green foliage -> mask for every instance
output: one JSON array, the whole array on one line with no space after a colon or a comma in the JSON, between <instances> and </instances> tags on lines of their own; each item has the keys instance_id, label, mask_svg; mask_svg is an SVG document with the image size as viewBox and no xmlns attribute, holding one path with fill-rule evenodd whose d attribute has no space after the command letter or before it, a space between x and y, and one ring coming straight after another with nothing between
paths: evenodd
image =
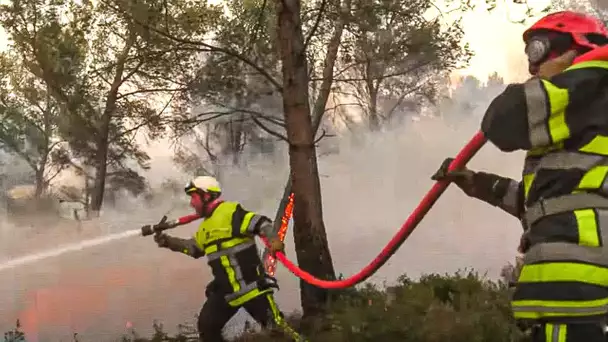
<instances>
[{"instance_id":1,"label":"green foliage","mask_svg":"<svg viewBox=\"0 0 608 342\"><path fill-rule=\"evenodd\" d=\"M449 275L430 274L414 280L402 275L394 286L382 288L368 284L356 289L347 289L336 292L327 315L308 325L308 330L301 327L296 316L287 318L293 327L303 332L313 342L359 342L374 341L435 342L505 342L524 341L525 335L517 329L511 316L509 304L509 290L504 282L492 282L472 271L467 271ZM121 340L126 342L197 341L196 332L191 326L180 326L177 336L170 336L164 332L162 324L154 323L154 335L149 338L143 338L133 331ZM277 332L244 333L237 341L245 342L290 341Z\"/></svg>"},{"instance_id":2,"label":"green foliage","mask_svg":"<svg viewBox=\"0 0 608 342\"><path fill-rule=\"evenodd\" d=\"M57 138L58 108L56 103L50 95L46 86L36 77L28 71L19 56L12 51L0 53L0 147L9 153L22 159L31 169L37 186L37 195L41 194L51 180L67 166L65 149L60 145L61 141Z\"/></svg>"},{"instance_id":3,"label":"green foliage","mask_svg":"<svg viewBox=\"0 0 608 342\"><path fill-rule=\"evenodd\" d=\"M322 334L318 341L385 341L396 340L417 342L428 341L512 341L520 335L512 321L508 303L508 292L505 286L484 279L472 272L453 275L427 275L416 281L402 276L398 284L387 289L380 289L369 285L359 290L358 295L340 303L335 307L331 316L332 329Z\"/></svg>"},{"instance_id":4,"label":"green foliage","mask_svg":"<svg viewBox=\"0 0 608 342\"><path fill-rule=\"evenodd\" d=\"M280 89L277 81L280 77L280 65L276 51L276 18L274 14L274 5L268 0L257 0L247 1L235 0L224 2L230 14L221 16L216 28L214 42L217 52L206 55L204 66L196 72L189 94L192 101L204 105L203 110L191 112L184 112L175 127L179 134L186 134L199 146L212 162L218 162L222 157L232 156L234 165L239 162L238 156L243 152L246 143L252 144L257 151L262 151L268 141L283 133L282 113L277 109L281 107ZM176 159L177 163L192 164L186 161L193 159L193 154L188 152L187 148L181 148Z\"/></svg>"},{"instance_id":5,"label":"green foliage","mask_svg":"<svg viewBox=\"0 0 608 342\"><path fill-rule=\"evenodd\" d=\"M150 26L158 26L177 34L199 37L205 36L215 24L215 18L221 13L219 7L208 6L205 2L181 1L168 4L163 1L129 2L119 0L98 2L63 0L13 0L0 7L0 22L8 34L13 54L19 57L22 66L39 87L48 91L44 99L51 100L58 110L53 112L59 121L53 134L68 142L71 155L63 154L78 171L94 179L93 200L94 211L100 208L107 176L110 185L125 187L133 193L139 193L145 186L145 180L137 175L136 168L148 169L149 156L135 143L136 134L144 130L152 140L159 137L167 130L165 124L170 118L170 109L178 110L183 108L185 99L176 95L188 89L191 72L199 61L196 51L186 45L150 32ZM34 107L32 103L12 110L22 118Z\"/></svg>"},{"instance_id":6,"label":"green foliage","mask_svg":"<svg viewBox=\"0 0 608 342\"><path fill-rule=\"evenodd\" d=\"M437 82L456 68L466 66L472 54L467 45L463 43L463 33L460 21L449 23L442 22L442 15L429 19L429 11L435 9L435 3L427 0L404 0L384 1L355 0L353 4L353 9L341 47L340 69L345 71L334 80L344 91L353 90L353 95L370 121L371 128L378 128L383 121L392 120L396 113L424 98L434 100Z\"/></svg>"}]
</instances>

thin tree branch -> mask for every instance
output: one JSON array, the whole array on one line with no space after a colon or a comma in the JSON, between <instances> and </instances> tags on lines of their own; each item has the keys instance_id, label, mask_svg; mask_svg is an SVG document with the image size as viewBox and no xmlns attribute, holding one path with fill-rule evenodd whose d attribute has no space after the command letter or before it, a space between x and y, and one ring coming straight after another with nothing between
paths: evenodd
<instances>
[{"instance_id":1,"label":"thin tree branch","mask_svg":"<svg viewBox=\"0 0 608 342\"><path fill-rule=\"evenodd\" d=\"M183 87L181 88L160 88L142 89L118 95L117 100L130 96L134 95L147 93L164 92L178 92L185 91L189 89L188 87Z\"/></svg>"},{"instance_id":2,"label":"thin tree branch","mask_svg":"<svg viewBox=\"0 0 608 342\"><path fill-rule=\"evenodd\" d=\"M265 132L286 142L289 142L288 138L285 136L269 128L262 123L259 119L254 116L251 116L251 119Z\"/></svg>"},{"instance_id":3,"label":"thin tree branch","mask_svg":"<svg viewBox=\"0 0 608 342\"><path fill-rule=\"evenodd\" d=\"M307 37L304 44L304 50L305 52L312 38L316 33L318 29L319 25L325 11L326 3L327 5L327 0L322 0L316 19L316 20Z\"/></svg>"},{"instance_id":4,"label":"thin tree branch","mask_svg":"<svg viewBox=\"0 0 608 342\"><path fill-rule=\"evenodd\" d=\"M112 5L107 2L102 0L103 3L117 12L128 16L133 21L144 28L173 41L180 43L203 47L209 52L219 52L235 58L250 66L266 79L280 92L282 92L282 87L279 82L272 77L268 72L251 60L238 52L231 49L214 46L203 42L191 40L174 36L168 32L163 31L157 28L151 26L138 20L132 16L127 14L123 10Z\"/></svg>"}]
</instances>

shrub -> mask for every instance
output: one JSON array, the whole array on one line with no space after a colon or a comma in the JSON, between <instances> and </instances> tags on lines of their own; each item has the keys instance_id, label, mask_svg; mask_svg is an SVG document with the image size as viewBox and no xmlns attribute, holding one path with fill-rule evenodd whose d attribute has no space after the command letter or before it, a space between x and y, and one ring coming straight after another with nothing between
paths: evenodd
<instances>
[{"instance_id":1,"label":"shrub","mask_svg":"<svg viewBox=\"0 0 608 342\"><path fill-rule=\"evenodd\" d=\"M299 319L295 316L287 318L294 327L301 330L313 342L367 342L392 341L415 342L507 342L522 341L525 337L516 327L512 318L509 306L509 290L505 281L493 282L472 271L467 271L449 275L430 274L414 280L404 276L400 277L396 285L380 287L368 284L355 289L343 290L335 293L334 299L328 308L327 315L307 324L307 328L300 327ZM155 323L155 335L147 339L139 337L135 332L123 338L124 342L196 341L196 332L186 327L181 327L178 336L170 337L162 331L162 325ZM243 342L291 341L277 332L262 332L260 333L245 333L235 341Z\"/></svg>"}]
</instances>

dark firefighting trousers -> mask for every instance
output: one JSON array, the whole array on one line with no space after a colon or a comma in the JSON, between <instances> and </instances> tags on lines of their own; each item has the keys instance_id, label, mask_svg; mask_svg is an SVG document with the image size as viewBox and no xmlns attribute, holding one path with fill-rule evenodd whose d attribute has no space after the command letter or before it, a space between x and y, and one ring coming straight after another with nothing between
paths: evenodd
<instances>
[{"instance_id":1,"label":"dark firefighting trousers","mask_svg":"<svg viewBox=\"0 0 608 342\"><path fill-rule=\"evenodd\" d=\"M599 324L550 324L548 323L535 326L532 330L532 341L535 342L606 342L606 338L603 326Z\"/></svg>"},{"instance_id":2,"label":"dark firefighting trousers","mask_svg":"<svg viewBox=\"0 0 608 342\"><path fill-rule=\"evenodd\" d=\"M240 307L230 306L221 294L211 294L207 299L200 312L198 319L198 328L200 341L209 342L222 342L226 341L222 335L223 326L236 314ZM265 329L278 329L295 341L304 341L306 340L302 337L285 322L283 315L276 305L272 293L266 293L246 302L241 306Z\"/></svg>"}]
</instances>

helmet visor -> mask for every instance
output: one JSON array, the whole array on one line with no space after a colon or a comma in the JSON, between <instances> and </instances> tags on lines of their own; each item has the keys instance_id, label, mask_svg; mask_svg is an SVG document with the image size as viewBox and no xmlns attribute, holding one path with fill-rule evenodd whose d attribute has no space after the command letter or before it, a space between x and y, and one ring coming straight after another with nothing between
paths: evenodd
<instances>
[{"instance_id":1,"label":"helmet visor","mask_svg":"<svg viewBox=\"0 0 608 342\"><path fill-rule=\"evenodd\" d=\"M198 189L193 183L191 180L185 187L184 190L186 194L190 195L192 193L197 191Z\"/></svg>"}]
</instances>

